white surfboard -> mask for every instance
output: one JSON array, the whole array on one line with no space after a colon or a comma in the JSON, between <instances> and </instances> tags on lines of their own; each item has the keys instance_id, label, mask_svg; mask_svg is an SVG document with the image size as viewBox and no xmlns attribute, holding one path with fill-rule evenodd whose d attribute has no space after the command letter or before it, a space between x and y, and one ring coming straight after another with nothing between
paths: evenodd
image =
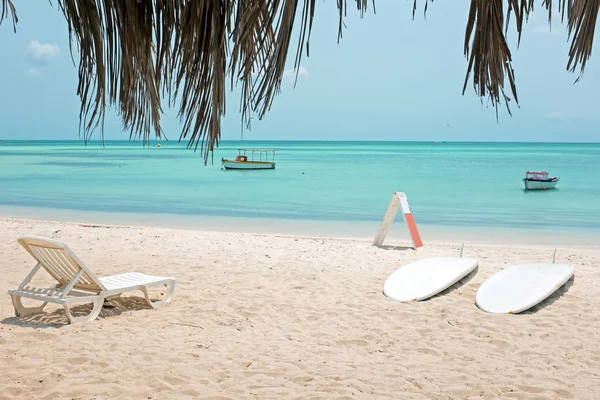
<instances>
[{"instance_id":1,"label":"white surfboard","mask_svg":"<svg viewBox=\"0 0 600 400\"><path fill-rule=\"evenodd\" d=\"M476 295L476 303L479 308L490 313L500 313L515 314L529 309L548 297L568 281L574 275L574 266L569 264L522 264L507 268L495 274L486 280L479 288Z\"/></svg>"},{"instance_id":2,"label":"white surfboard","mask_svg":"<svg viewBox=\"0 0 600 400\"><path fill-rule=\"evenodd\" d=\"M424 258L400 268L391 274L384 283L384 294L388 297L400 301L418 301L426 299L439 293L454 284L474 270L478 264L478 259L474 258L450 257Z\"/></svg>"}]
</instances>

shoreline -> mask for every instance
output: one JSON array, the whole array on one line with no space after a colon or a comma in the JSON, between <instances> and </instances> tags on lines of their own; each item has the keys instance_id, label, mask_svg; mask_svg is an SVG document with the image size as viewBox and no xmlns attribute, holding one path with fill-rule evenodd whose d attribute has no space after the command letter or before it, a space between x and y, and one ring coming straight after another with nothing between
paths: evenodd
<instances>
[{"instance_id":1,"label":"shoreline","mask_svg":"<svg viewBox=\"0 0 600 400\"><path fill-rule=\"evenodd\" d=\"M115 227L148 227L189 230L207 232L242 233L304 237L332 238L354 240L373 240L382 221L321 221L294 219L250 218L200 216L171 214L150 214L118 212L93 212L63 209L0 206L0 220L30 221L96 225L109 225ZM447 226L424 224L419 224L417 219L417 226L424 243L487 244L530 246L560 246L588 248L600 247L599 232L594 229L562 229L562 234L546 229L532 229L473 226ZM383 245L410 244L410 235L399 211Z\"/></svg>"},{"instance_id":2,"label":"shoreline","mask_svg":"<svg viewBox=\"0 0 600 400\"><path fill-rule=\"evenodd\" d=\"M400 240L394 239L386 240L382 246L372 246L372 238L335 236L319 236L298 233L294 234L271 232L247 231L207 230L192 228L173 227L157 225L118 224L84 221L70 221L48 220L16 218L7 218L0 216L0 234L3 226L12 224L20 227L41 225L46 227L89 230L100 231L112 230L117 232L124 231L137 231L140 235L144 232L158 232L163 233L207 236L215 234L222 238L229 236L237 239L245 237L252 238L262 238L278 240L311 241L323 243L335 243L352 244L378 251L382 250L391 251L409 252L418 258L425 257L432 252L438 253L442 248L445 256L459 256L462 246L464 257L470 257L470 252L493 251L508 251L531 252L531 256L521 262L534 262L551 263L556 250L556 263L566 258L570 261L573 254L579 254L595 256L600 254L600 246L586 245L528 243L513 243L497 241L471 242L456 240L445 240L441 239L424 241L424 246L418 249L414 249L409 239ZM59 234L63 229L56 229L50 234L25 233L22 235L43 236L53 238L62 241ZM96 238L99 234L93 233L89 235ZM13 239L16 243L17 236Z\"/></svg>"}]
</instances>

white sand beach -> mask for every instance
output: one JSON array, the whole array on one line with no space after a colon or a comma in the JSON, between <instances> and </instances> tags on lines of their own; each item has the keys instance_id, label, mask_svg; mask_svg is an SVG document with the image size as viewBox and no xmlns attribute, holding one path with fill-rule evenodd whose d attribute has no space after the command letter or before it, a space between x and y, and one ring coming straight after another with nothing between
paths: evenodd
<instances>
[{"instance_id":1,"label":"white sand beach","mask_svg":"<svg viewBox=\"0 0 600 400\"><path fill-rule=\"evenodd\" d=\"M417 252L391 240L385 248L372 247L369 240L338 239L182 230L153 227L121 226L85 227L75 223L2 219L0 223L0 361L0 399L184 399L188 398L237 399L361 399L600 399L600 247L558 247L556 262L575 264L575 277L547 300L521 315L491 315L475 306L475 291L484 280L508 265L527 262L551 262L554 248L541 246L512 246L497 244L465 244L464 256L481 260L478 269L454 286L428 301L408 304L392 301L382 294L384 280L400 266L423 257L457 255L461 244L428 242ZM16 318L7 290L16 288L36 263L15 240L21 235L40 235L63 241L99 276L132 271L178 278L173 303L157 309L147 308L139 292L115 301L116 307L104 308L98 319L86 324L69 325L62 308L50 305L43 314Z\"/></svg>"}]
</instances>

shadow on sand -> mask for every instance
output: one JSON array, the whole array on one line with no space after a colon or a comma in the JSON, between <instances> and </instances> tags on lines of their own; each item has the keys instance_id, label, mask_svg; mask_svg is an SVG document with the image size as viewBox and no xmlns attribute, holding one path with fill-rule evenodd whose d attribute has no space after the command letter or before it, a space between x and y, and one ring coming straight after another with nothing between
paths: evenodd
<instances>
[{"instance_id":1,"label":"shadow on sand","mask_svg":"<svg viewBox=\"0 0 600 400\"><path fill-rule=\"evenodd\" d=\"M454 284L444 290L433 296L426 299L420 301L422 302L426 302L446 295L455 290L456 290L465 285L475 277L478 271L479 267L478 265L475 269Z\"/></svg>"},{"instance_id":2,"label":"shadow on sand","mask_svg":"<svg viewBox=\"0 0 600 400\"><path fill-rule=\"evenodd\" d=\"M534 314L552 304L556 301L560 299L569 289L574 283L575 275L573 275L566 283L548 297L533 307L516 315L529 315Z\"/></svg>"},{"instance_id":3,"label":"shadow on sand","mask_svg":"<svg viewBox=\"0 0 600 400\"><path fill-rule=\"evenodd\" d=\"M531 315L536 313L542 310L561 298L569 289L574 283L575 276L573 275L566 283L545 299L536 305L526 310L521 312L513 315ZM478 306L478 309L484 312L486 311L482 310Z\"/></svg>"},{"instance_id":4,"label":"shadow on sand","mask_svg":"<svg viewBox=\"0 0 600 400\"><path fill-rule=\"evenodd\" d=\"M380 249L387 250L403 251L410 250L414 250L414 248L409 246L403 246L385 245L382 245L378 246L374 246Z\"/></svg>"},{"instance_id":5,"label":"shadow on sand","mask_svg":"<svg viewBox=\"0 0 600 400\"><path fill-rule=\"evenodd\" d=\"M0 324L34 328L59 328L69 324L68 318L62 308L57 308L50 311L18 317L11 317L1 320ZM106 301L97 319L113 317L128 311L136 311L146 309L151 309L142 297L121 297L107 302ZM86 316L90 313L92 308L91 304L83 304L69 308L74 317Z\"/></svg>"}]
</instances>

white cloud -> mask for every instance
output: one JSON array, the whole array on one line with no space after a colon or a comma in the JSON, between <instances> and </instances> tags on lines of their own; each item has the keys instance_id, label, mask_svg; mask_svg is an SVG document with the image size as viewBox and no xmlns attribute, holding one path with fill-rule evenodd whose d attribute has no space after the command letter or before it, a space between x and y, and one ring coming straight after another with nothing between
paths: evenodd
<instances>
[{"instance_id":1,"label":"white cloud","mask_svg":"<svg viewBox=\"0 0 600 400\"><path fill-rule=\"evenodd\" d=\"M300 66L297 71L296 71L296 69L289 69L285 71L284 72L282 79L283 82L289 81L291 82L295 82L296 78L296 72L297 72L298 78L299 80L303 77L307 78L309 76L308 71L307 69L301 66Z\"/></svg>"},{"instance_id":2,"label":"white cloud","mask_svg":"<svg viewBox=\"0 0 600 400\"><path fill-rule=\"evenodd\" d=\"M36 40L34 40L29 42L26 52L34 61L38 63L43 64L53 59L57 58L60 54L60 49L57 44L51 43L47 43L43 44Z\"/></svg>"},{"instance_id":3,"label":"white cloud","mask_svg":"<svg viewBox=\"0 0 600 400\"><path fill-rule=\"evenodd\" d=\"M25 73L26 75L32 77L40 77L43 75L35 68L30 68L25 71Z\"/></svg>"}]
</instances>

